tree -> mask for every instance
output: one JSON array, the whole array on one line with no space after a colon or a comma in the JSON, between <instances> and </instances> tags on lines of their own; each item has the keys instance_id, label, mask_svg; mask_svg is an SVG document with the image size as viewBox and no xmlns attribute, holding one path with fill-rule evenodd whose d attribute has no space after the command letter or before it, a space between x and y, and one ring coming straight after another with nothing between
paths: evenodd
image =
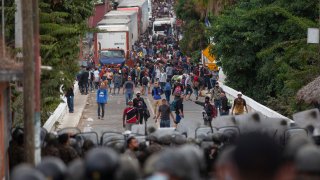
<instances>
[{"instance_id":1,"label":"tree","mask_svg":"<svg viewBox=\"0 0 320 180\"><path fill-rule=\"evenodd\" d=\"M313 62L317 61L315 48L310 45L308 46L305 39L306 29L315 25L314 19L307 19L315 13L300 12L296 12L294 8L285 7L284 0L243 0L238 2L235 6L223 12L223 14L215 19L211 31L216 43L212 51L217 54L222 63L222 66L227 76L227 82L230 86L245 92L248 95L263 104L267 104L277 98L291 96L303 85L304 81L309 79L316 75L320 69L314 66ZM294 107L294 99L291 99L282 103L286 105L284 110L273 108L287 115L299 108ZM303 14L306 16L298 16Z\"/></svg>"},{"instance_id":2,"label":"tree","mask_svg":"<svg viewBox=\"0 0 320 180\"><path fill-rule=\"evenodd\" d=\"M40 20L40 39L41 43L40 50L43 65L47 65L52 66L53 70L51 71L42 71L41 78L41 120L43 124L46 121L50 115L61 101L60 96L61 96L60 87L68 87L72 85L79 70L78 62L79 50L80 52L79 44L83 35L89 30L87 27L87 19L92 15L94 7L94 2L97 0L75 0L71 1L53 0L39 0ZM15 7L14 0L8 0L6 3L6 39L9 46L13 48L14 44L14 17ZM14 96L13 108L18 114L23 112L16 111L22 106L21 95L15 91ZM16 115L17 118L15 124L20 124L19 121L22 121L22 116Z\"/></svg>"}]
</instances>

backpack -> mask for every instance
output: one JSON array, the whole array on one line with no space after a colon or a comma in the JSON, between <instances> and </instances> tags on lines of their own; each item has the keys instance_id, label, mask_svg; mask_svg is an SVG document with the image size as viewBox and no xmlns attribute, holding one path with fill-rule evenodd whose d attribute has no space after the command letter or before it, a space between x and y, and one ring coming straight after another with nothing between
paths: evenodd
<instances>
[{"instance_id":1,"label":"backpack","mask_svg":"<svg viewBox=\"0 0 320 180\"><path fill-rule=\"evenodd\" d=\"M147 77L143 77L142 80L142 84L146 86L147 84L148 86L148 78Z\"/></svg>"},{"instance_id":2,"label":"backpack","mask_svg":"<svg viewBox=\"0 0 320 180\"><path fill-rule=\"evenodd\" d=\"M181 86L180 85L176 86L176 88L174 90L174 94L178 94L176 93L181 94L182 90Z\"/></svg>"},{"instance_id":3,"label":"backpack","mask_svg":"<svg viewBox=\"0 0 320 180\"><path fill-rule=\"evenodd\" d=\"M217 117L217 110L212 104L208 104L210 105L206 108L208 109L205 109L206 113L209 112L211 112L210 116L211 114L211 117Z\"/></svg>"}]
</instances>

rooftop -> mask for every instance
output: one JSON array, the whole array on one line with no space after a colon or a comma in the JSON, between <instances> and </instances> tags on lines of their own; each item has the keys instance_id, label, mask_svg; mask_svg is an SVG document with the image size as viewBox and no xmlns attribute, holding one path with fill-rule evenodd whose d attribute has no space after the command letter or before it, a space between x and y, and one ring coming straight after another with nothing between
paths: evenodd
<instances>
[{"instance_id":1,"label":"rooftop","mask_svg":"<svg viewBox=\"0 0 320 180\"><path fill-rule=\"evenodd\" d=\"M138 7L136 6L142 7L143 4L148 2L146 1L148 0L128 0L121 2L118 7L120 8L127 7Z\"/></svg>"}]
</instances>

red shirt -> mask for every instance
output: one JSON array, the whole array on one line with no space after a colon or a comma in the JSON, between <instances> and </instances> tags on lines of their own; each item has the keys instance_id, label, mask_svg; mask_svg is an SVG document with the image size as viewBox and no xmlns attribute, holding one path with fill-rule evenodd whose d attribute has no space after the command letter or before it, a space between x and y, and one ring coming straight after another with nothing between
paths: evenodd
<instances>
[{"instance_id":1,"label":"red shirt","mask_svg":"<svg viewBox=\"0 0 320 180\"><path fill-rule=\"evenodd\" d=\"M129 124L136 123L138 118L137 119L138 115L138 110L136 108L132 107L128 107L124 110L123 114L126 115L126 123L131 123Z\"/></svg>"}]
</instances>

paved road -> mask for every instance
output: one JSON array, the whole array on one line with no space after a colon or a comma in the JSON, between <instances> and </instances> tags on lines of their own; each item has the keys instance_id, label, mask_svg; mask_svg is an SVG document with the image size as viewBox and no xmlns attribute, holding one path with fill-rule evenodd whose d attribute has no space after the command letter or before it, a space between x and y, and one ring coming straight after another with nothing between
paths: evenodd
<instances>
[{"instance_id":1,"label":"paved road","mask_svg":"<svg viewBox=\"0 0 320 180\"><path fill-rule=\"evenodd\" d=\"M106 107L106 114L104 120L98 119L97 114L97 105L95 100L96 94L95 92L89 94L89 96L87 100L87 104L84 109L82 116L78 125L78 128L82 131L94 131L98 133L99 137L102 133L106 131L110 131L123 132L124 130L122 126L122 113L125 106L125 98L123 94L112 96L109 95L109 101ZM196 128L203 124L201 116L202 107L197 105L191 101L184 101L184 111L185 117L178 126L178 130L183 132L187 132L189 137L194 137L194 132ZM151 107L153 101L151 96L147 97L144 97L151 113L151 117L148 121L147 125L152 126L159 127L159 125L155 123L152 117L154 116L153 111ZM203 101L203 98L199 99Z\"/></svg>"}]
</instances>

